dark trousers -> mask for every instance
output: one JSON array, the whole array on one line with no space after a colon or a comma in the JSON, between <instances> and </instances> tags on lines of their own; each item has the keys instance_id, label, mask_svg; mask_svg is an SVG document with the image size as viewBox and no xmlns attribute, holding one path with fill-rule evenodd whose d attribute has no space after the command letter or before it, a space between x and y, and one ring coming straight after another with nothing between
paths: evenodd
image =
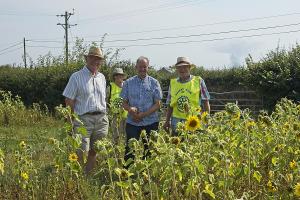
<instances>
[{"instance_id":1,"label":"dark trousers","mask_svg":"<svg viewBox=\"0 0 300 200\"><path fill-rule=\"evenodd\" d=\"M154 123L146 126L135 126L128 123L126 123L126 141L125 154L124 158L125 162L129 159L132 158L134 161L134 156L130 149L128 145L128 141L132 138L134 138L137 140L139 140L142 130L145 130L146 132L147 139L143 139L144 147L144 158L150 154L148 151L148 147L147 140L149 141L151 130L157 131L159 123L157 122Z\"/></svg>"}]
</instances>

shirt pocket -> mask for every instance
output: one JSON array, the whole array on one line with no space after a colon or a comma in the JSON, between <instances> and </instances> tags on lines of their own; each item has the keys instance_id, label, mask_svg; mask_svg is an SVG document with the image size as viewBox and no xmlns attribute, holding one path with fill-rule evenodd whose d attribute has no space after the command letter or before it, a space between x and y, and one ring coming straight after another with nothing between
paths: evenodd
<instances>
[{"instance_id":1,"label":"shirt pocket","mask_svg":"<svg viewBox=\"0 0 300 200\"><path fill-rule=\"evenodd\" d=\"M86 81L81 83L83 84L79 85L79 95L83 97L89 97L92 93L93 95L93 86L90 80Z\"/></svg>"},{"instance_id":2,"label":"shirt pocket","mask_svg":"<svg viewBox=\"0 0 300 200\"><path fill-rule=\"evenodd\" d=\"M150 88L145 88L145 96L147 100L151 100L150 99L152 100L154 96L154 90Z\"/></svg>"}]
</instances>

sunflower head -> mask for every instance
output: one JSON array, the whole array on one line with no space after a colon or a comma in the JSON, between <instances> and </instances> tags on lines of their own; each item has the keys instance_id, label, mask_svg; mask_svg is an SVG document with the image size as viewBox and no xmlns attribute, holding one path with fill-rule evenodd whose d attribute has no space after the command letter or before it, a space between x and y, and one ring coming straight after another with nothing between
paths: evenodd
<instances>
[{"instance_id":1,"label":"sunflower head","mask_svg":"<svg viewBox=\"0 0 300 200\"><path fill-rule=\"evenodd\" d=\"M69 161L73 162L78 160L78 157L76 153L71 153L69 156Z\"/></svg>"},{"instance_id":2,"label":"sunflower head","mask_svg":"<svg viewBox=\"0 0 300 200\"><path fill-rule=\"evenodd\" d=\"M300 197L300 183L299 182L295 185L294 192L295 196Z\"/></svg>"},{"instance_id":3,"label":"sunflower head","mask_svg":"<svg viewBox=\"0 0 300 200\"><path fill-rule=\"evenodd\" d=\"M251 129L255 127L256 123L252 120L251 120L246 123L246 127L247 129Z\"/></svg>"},{"instance_id":4,"label":"sunflower head","mask_svg":"<svg viewBox=\"0 0 300 200\"><path fill-rule=\"evenodd\" d=\"M25 148L26 147L26 143L23 141L22 140L19 144L20 149L21 148Z\"/></svg>"},{"instance_id":5,"label":"sunflower head","mask_svg":"<svg viewBox=\"0 0 300 200\"><path fill-rule=\"evenodd\" d=\"M21 176L26 182L29 178L28 173L24 172L23 173L22 171Z\"/></svg>"},{"instance_id":6,"label":"sunflower head","mask_svg":"<svg viewBox=\"0 0 300 200\"><path fill-rule=\"evenodd\" d=\"M277 191L277 187L269 180L267 184L268 191L271 192L276 192Z\"/></svg>"},{"instance_id":7,"label":"sunflower head","mask_svg":"<svg viewBox=\"0 0 300 200\"><path fill-rule=\"evenodd\" d=\"M289 130L290 129L290 125L287 121L283 126L284 131L285 130Z\"/></svg>"},{"instance_id":8,"label":"sunflower head","mask_svg":"<svg viewBox=\"0 0 300 200\"><path fill-rule=\"evenodd\" d=\"M171 137L170 140L171 143L175 145L178 145L180 142L180 138L178 137Z\"/></svg>"},{"instance_id":9,"label":"sunflower head","mask_svg":"<svg viewBox=\"0 0 300 200\"><path fill-rule=\"evenodd\" d=\"M185 124L186 129L190 131L194 131L200 128L200 121L198 117L196 116L189 116Z\"/></svg>"},{"instance_id":10,"label":"sunflower head","mask_svg":"<svg viewBox=\"0 0 300 200\"><path fill-rule=\"evenodd\" d=\"M52 145L56 143L58 141L54 138L52 137L48 139L49 144L53 144Z\"/></svg>"},{"instance_id":11,"label":"sunflower head","mask_svg":"<svg viewBox=\"0 0 300 200\"><path fill-rule=\"evenodd\" d=\"M297 165L296 161L294 160L292 160L289 164L289 165L291 169L295 169Z\"/></svg>"},{"instance_id":12,"label":"sunflower head","mask_svg":"<svg viewBox=\"0 0 300 200\"><path fill-rule=\"evenodd\" d=\"M270 170L268 173L270 179L273 179L274 177L274 171Z\"/></svg>"},{"instance_id":13,"label":"sunflower head","mask_svg":"<svg viewBox=\"0 0 300 200\"><path fill-rule=\"evenodd\" d=\"M287 183L291 183L293 180L293 174L286 174L285 176Z\"/></svg>"},{"instance_id":14,"label":"sunflower head","mask_svg":"<svg viewBox=\"0 0 300 200\"><path fill-rule=\"evenodd\" d=\"M202 122L206 124L208 123L208 117L209 119L208 112L207 113L206 111L202 113L201 118Z\"/></svg>"},{"instance_id":15,"label":"sunflower head","mask_svg":"<svg viewBox=\"0 0 300 200\"><path fill-rule=\"evenodd\" d=\"M202 110L200 106L195 109L195 110L197 113L201 113L201 109Z\"/></svg>"}]
</instances>

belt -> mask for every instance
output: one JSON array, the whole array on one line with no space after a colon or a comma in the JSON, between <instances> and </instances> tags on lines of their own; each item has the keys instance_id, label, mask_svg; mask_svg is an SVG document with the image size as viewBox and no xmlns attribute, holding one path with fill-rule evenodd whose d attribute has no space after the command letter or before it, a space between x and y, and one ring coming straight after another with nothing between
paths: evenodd
<instances>
[{"instance_id":1,"label":"belt","mask_svg":"<svg viewBox=\"0 0 300 200\"><path fill-rule=\"evenodd\" d=\"M87 114L92 115L96 115L103 114L103 112L99 111L95 111L93 112L88 112L84 114Z\"/></svg>"}]
</instances>

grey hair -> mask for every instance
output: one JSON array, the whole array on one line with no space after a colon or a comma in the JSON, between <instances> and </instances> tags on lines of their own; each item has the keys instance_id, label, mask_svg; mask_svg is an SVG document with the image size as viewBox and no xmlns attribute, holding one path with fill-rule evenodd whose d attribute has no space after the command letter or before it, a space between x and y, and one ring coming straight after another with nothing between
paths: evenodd
<instances>
[{"instance_id":1,"label":"grey hair","mask_svg":"<svg viewBox=\"0 0 300 200\"><path fill-rule=\"evenodd\" d=\"M141 56L137 59L136 64L143 60L146 60L148 65L149 65L149 59L148 58L144 56Z\"/></svg>"}]
</instances>

